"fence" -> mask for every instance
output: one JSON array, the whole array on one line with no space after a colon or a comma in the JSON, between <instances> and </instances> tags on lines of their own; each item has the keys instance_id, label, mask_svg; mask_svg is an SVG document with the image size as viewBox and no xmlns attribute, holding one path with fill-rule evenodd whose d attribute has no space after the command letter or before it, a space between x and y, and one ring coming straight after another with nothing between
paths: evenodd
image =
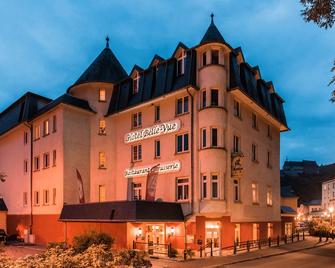
<instances>
[{"instance_id":1,"label":"fence","mask_svg":"<svg viewBox=\"0 0 335 268\"><path fill-rule=\"evenodd\" d=\"M166 244L162 243L155 243L151 241L147 242L141 242L133 241L133 249L138 249L142 250L147 251L149 255L153 255L156 254L161 255L165 255L169 257L173 257L173 255L171 243Z\"/></svg>"}]
</instances>

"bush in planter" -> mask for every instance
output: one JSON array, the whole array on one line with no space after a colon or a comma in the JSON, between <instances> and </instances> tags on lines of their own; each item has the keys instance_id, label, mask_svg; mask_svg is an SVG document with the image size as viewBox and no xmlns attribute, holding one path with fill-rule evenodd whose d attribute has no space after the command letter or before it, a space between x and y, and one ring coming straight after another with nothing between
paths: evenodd
<instances>
[{"instance_id":1,"label":"bush in planter","mask_svg":"<svg viewBox=\"0 0 335 268\"><path fill-rule=\"evenodd\" d=\"M73 242L73 247L76 253L80 253L88 249L90 246L95 245L105 245L107 249L110 249L113 243L114 243L114 239L107 234L103 233L100 233L93 231L85 234L74 237Z\"/></svg>"}]
</instances>

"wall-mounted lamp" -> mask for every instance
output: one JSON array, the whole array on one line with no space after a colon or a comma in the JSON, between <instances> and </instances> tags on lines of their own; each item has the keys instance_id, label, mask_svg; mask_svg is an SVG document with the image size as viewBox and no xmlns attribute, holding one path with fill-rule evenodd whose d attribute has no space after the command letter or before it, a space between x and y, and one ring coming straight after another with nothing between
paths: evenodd
<instances>
[{"instance_id":1,"label":"wall-mounted lamp","mask_svg":"<svg viewBox=\"0 0 335 268\"><path fill-rule=\"evenodd\" d=\"M169 236L174 236L175 234L175 227L171 226L173 227L170 227L169 233L168 236L171 237Z\"/></svg>"},{"instance_id":2,"label":"wall-mounted lamp","mask_svg":"<svg viewBox=\"0 0 335 268\"><path fill-rule=\"evenodd\" d=\"M137 228L136 233L136 239L142 236L143 233L142 228L138 227L140 228Z\"/></svg>"}]
</instances>

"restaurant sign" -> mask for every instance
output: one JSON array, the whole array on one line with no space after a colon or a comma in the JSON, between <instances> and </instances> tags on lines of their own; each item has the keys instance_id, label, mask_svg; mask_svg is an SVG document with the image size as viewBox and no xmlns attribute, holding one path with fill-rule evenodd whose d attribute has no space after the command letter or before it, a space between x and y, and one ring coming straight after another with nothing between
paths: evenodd
<instances>
[{"instance_id":1,"label":"restaurant sign","mask_svg":"<svg viewBox=\"0 0 335 268\"><path fill-rule=\"evenodd\" d=\"M153 166L146 166L142 167L139 167L127 169L125 171L125 177L129 178L131 177L135 177L146 176ZM181 169L181 165L180 161L173 161L175 162L162 163L160 164L158 173L161 174L175 172L179 171Z\"/></svg>"},{"instance_id":2,"label":"restaurant sign","mask_svg":"<svg viewBox=\"0 0 335 268\"><path fill-rule=\"evenodd\" d=\"M125 134L124 141L125 143L129 143L138 141L166 134L175 132L179 130L181 125L179 119L177 119L172 121L166 122L160 124L154 125L150 127L135 131Z\"/></svg>"}]
</instances>

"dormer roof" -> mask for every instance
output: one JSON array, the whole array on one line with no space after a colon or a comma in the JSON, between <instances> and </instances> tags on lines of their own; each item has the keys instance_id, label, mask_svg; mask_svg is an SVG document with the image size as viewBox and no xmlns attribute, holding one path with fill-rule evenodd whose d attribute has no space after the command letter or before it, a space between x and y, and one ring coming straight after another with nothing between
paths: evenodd
<instances>
[{"instance_id":1,"label":"dormer roof","mask_svg":"<svg viewBox=\"0 0 335 268\"><path fill-rule=\"evenodd\" d=\"M164 61L164 59L158 55L156 54L155 54L152 60L149 65L149 67L151 67L158 64L159 62Z\"/></svg>"}]
</instances>

